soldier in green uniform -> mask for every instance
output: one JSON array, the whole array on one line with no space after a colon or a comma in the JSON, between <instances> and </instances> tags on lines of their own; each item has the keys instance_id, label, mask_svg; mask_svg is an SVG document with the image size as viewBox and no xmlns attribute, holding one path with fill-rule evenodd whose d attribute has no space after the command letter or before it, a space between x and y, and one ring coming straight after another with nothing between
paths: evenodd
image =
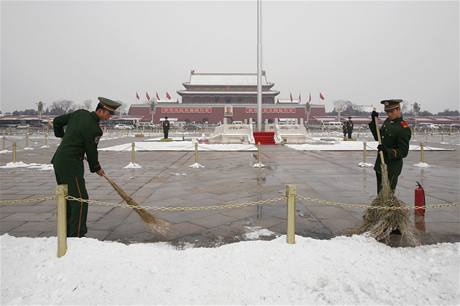
<instances>
[{"instance_id":1,"label":"soldier in green uniform","mask_svg":"<svg viewBox=\"0 0 460 306\"><path fill-rule=\"evenodd\" d=\"M104 98L99 97L99 102L95 111L91 112L82 109L56 117L53 121L54 135L62 140L53 157L51 162L54 167L57 184L68 184L68 194L76 198L88 199L88 195L85 184L84 175L84 167L83 162L85 154L91 172L103 176L104 172L98 160L98 153L97 148L99 140L103 133L99 125L100 120L108 120L120 105L120 103ZM86 222L88 209L88 204L81 201L71 200L67 200L67 237L83 237L87 232Z\"/></svg>"},{"instance_id":2,"label":"soldier in green uniform","mask_svg":"<svg viewBox=\"0 0 460 306\"><path fill-rule=\"evenodd\" d=\"M406 121L403 120L401 112L400 103L403 101L399 99L393 99L391 100L384 100L380 102L384 105L384 109L388 117L384 122L380 130L382 144L378 146L378 150L383 152L385 163L387 164L388 176L391 187L394 193L398 180L398 177L402 170L403 164L403 160L408 154L409 148L409 144L411 137L411 131ZM382 187L381 164L380 158L378 153L374 168L377 178L377 193L379 193ZM374 110L371 116L373 121L368 124L375 140L377 140L377 133L374 121L374 118L378 117L378 113Z\"/></svg>"}]
</instances>

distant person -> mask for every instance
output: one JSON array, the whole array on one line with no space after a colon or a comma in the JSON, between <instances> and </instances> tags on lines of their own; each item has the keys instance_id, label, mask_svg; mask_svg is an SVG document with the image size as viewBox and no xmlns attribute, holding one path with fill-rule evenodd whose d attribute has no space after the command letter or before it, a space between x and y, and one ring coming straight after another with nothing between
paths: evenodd
<instances>
[{"instance_id":1,"label":"distant person","mask_svg":"<svg viewBox=\"0 0 460 306\"><path fill-rule=\"evenodd\" d=\"M347 135L348 131L347 126L347 122L345 121L343 121L342 126L343 136L343 140L346 141L347 139Z\"/></svg>"},{"instance_id":2,"label":"distant person","mask_svg":"<svg viewBox=\"0 0 460 306\"><path fill-rule=\"evenodd\" d=\"M168 117L165 117L163 122L162 125L164 135L164 139L168 139L168 135L170 127L170 123L168 119Z\"/></svg>"},{"instance_id":3,"label":"distant person","mask_svg":"<svg viewBox=\"0 0 460 306\"><path fill-rule=\"evenodd\" d=\"M95 111L92 112L82 109L56 117L53 121L53 126L55 137L63 138L51 161L54 167L57 184L66 184L68 187L68 195L81 199L88 199L88 195L85 184L84 175L84 167L83 162L85 154L91 173L96 172L100 177L105 174L99 162L97 149L98 143L103 133L99 125L100 120L108 120L113 115L115 111L121 104L105 98L99 97L99 102ZM67 237L84 237L87 232L87 227L86 223L88 210L88 204L77 200L67 200Z\"/></svg>"},{"instance_id":4,"label":"distant person","mask_svg":"<svg viewBox=\"0 0 460 306\"><path fill-rule=\"evenodd\" d=\"M402 171L403 163L403 159L408 155L409 147L409 142L411 138L411 131L407 122L403 120L400 107L401 100L384 100L380 102L384 105L384 109L388 116L381 127L380 130L382 144L378 146L378 152L382 151L384 156L384 160L387 166L389 183L390 183L391 189L394 193L398 180L398 177ZM381 161L378 153L378 155L374 167L377 179L377 193L379 193L382 187ZM373 121L368 124L375 140L378 140L377 133L374 121L374 118L378 117L378 113L374 110L371 115Z\"/></svg>"},{"instance_id":5,"label":"distant person","mask_svg":"<svg viewBox=\"0 0 460 306\"><path fill-rule=\"evenodd\" d=\"M350 140L352 139L352 135L354 126L353 121L352 122L351 117L348 117L348 121L346 123L348 138Z\"/></svg>"}]
</instances>

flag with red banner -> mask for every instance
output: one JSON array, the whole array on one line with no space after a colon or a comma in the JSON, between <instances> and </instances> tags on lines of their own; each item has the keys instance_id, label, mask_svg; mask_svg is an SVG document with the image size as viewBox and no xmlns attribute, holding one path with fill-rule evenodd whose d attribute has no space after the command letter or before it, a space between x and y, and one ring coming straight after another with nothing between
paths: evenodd
<instances>
[{"instance_id":1,"label":"flag with red banner","mask_svg":"<svg viewBox=\"0 0 460 306\"><path fill-rule=\"evenodd\" d=\"M149 96L148 92L146 92L146 96L147 100L150 100L150 96Z\"/></svg>"},{"instance_id":2,"label":"flag with red banner","mask_svg":"<svg viewBox=\"0 0 460 306\"><path fill-rule=\"evenodd\" d=\"M166 98L169 100L171 100L171 97L167 91L166 93Z\"/></svg>"},{"instance_id":3,"label":"flag with red banner","mask_svg":"<svg viewBox=\"0 0 460 306\"><path fill-rule=\"evenodd\" d=\"M156 92L156 99L159 100L160 100L160 98L158 92Z\"/></svg>"},{"instance_id":4,"label":"flag with red banner","mask_svg":"<svg viewBox=\"0 0 460 306\"><path fill-rule=\"evenodd\" d=\"M311 93L309 93L309 97L308 101L310 104L311 100Z\"/></svg>"},{"instance_id":5,"label":"flag with red banner","mask_svg":"<svg viewBox=\"0 0 460 306\"><path fill-rule=\"evenodd\" d=\"M139 101L140 98L138 92L136 92L136 97Z\"/></svg>"},{"instance_id":6,"label":"flag with red banner","mask_svg":"<svg viewBox=\"0 0 460 306\"><path fill-rule=\"evenodd\" d=\"M325 100L325 97L324 96L320 91L319 96L321 100Z\"/></svg>"}]
</instances>

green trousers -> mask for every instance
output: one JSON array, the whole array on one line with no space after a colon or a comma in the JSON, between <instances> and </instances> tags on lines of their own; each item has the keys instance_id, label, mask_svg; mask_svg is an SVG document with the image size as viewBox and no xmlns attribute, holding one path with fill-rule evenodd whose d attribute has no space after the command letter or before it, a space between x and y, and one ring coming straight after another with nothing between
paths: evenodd
<instances>
[{"instance_id":1,"label":"green trousers","mask_svg":"<svg viewBox=\"0 0 460 306\"><path fill-rule=\"evenodd\" d=\"M88 204L81 201L73 200L67 200L67 237L84 237L87 232L87 225L86 225L88 209ZM72 176L64 173L55 167L55 173L57 184L60 185L64 184L68 185L68 195L81 199L88 199L88 195L83 176L77 175Z\"/></svg>"}]
</instances>

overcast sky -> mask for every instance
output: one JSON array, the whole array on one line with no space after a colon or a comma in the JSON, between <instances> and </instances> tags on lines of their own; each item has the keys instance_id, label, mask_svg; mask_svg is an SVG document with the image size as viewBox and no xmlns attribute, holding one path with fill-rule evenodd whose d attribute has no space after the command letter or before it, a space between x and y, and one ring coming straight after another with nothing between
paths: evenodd
<instances>
[{"instance_id":1,"label":"overcast sky","mask_svg":"<svg viewBox=\"0 0 460 306\"><path fill-rule=\"evenodd\" d=\"M73 1L69 2L1 1L1 110L5 112L27 108L35 108L38 101L45 101L45 107L57 100L68 99L80 103L87 99L95 101L101 96L123 101L128 104L136 103L136 90L145 100L145 91L152 96L157 90L163 98L167 90L175 98L193 69L199 72L257 72L257 3L253 0L212 2L180 1L122 2L118 1L94 2ZM459 2L395 1L326 2L320 1L263 1L263 69L267 71L268 80L275 83L274 89L281 92L278 98L288 98L291 92L296 98L300 93L305 101L311 91L313 103L319 102L319 91L325 95L327 108L331 109L334 100L347 99L356 104L379 106L379 100L386 98L403 98L411 103L419 102L424 110L436 112L446 109L459 109Z\"/></svg>"}]
</instances>

